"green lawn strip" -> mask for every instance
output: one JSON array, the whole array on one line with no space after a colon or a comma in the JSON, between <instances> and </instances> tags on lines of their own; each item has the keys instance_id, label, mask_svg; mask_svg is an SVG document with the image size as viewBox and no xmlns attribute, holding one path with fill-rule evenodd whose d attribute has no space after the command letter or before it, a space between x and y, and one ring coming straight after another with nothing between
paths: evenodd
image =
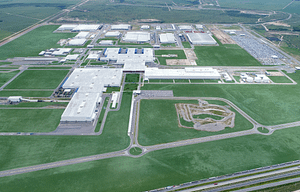
<instances>
[{"instance_id":1,"label":"green lawn strip","mask_svg":"<svg viewBox=\"0 0 300 192\"><path fill-rule=\"evenodd\" d=\"M191 83L204 83L204 80L202 79L191 79L191 81L190 79Z\"/></svg>"},{"instance_id":2,"label":"green lawn strip","mask_svg":"<svg viewBox=\"0 0 300 192\"><path fill-rule=\"evenodd\" d=\"M125 84L124 91L124 92L128 92L129 91L130 92L134 90L137 90L138 84Z\"/></svg>"},{"instance_id":3,"label":"green lawn strip","mask_svg":"<svg viewBox=\"0 0 300 192\"><path fill-rule=\"evenodd\" d=\"M299 190L300 186L300 182L293 182L295 183L291 183L278 186L267 188L259 190L256 190L256 192L267 192L282 191L295 191Z\"/></svg>"},{"instance_id":4,"label":"green lawn strip","mask_svg":"<svg viewBox=\"0 0 300 192\"><path fill-rule=\"evenodd\" d=\"M233 76L237 82L240 82L241 77L239 76Z\"/></svg>"},{"instance_id":5,"label":"green lawn strip","mask_svg":"<svg viewBox=\"0 0 300 192\"><path fill-rule=\"evenodd\" d=\"M191 103L198 104L198 100L141 100L140 110L139 125L139 132L138 139L140 144L146 146L158 144L163 143L167 143L181 140L190 139L228 133L250 129L254 126L240 114L232 108L228 108L236 113L235 122L235 128L225 128L224 130L217 132L213 132L199 131L194 129L190 129L184 128L178 126L178 121L177 114L175 106L176 103ZM181 122L183 126L193 127L194 124L191 122L186 122L181 118Z\"/></svg>"},{"instance_id":6,"label":"green lawn strip","mask_svg":"<svg viewBox=\"0 0 300 192\"><path fill-rule=\"evenodd\" d=\"M22 90L18 91L13 91L4 90L0 91L0 97L18 96L29 97L47 97L52 96L50 95L54 92L52 91L26 91Z\"/></svg>"},{"instance_id":7,"label":"green lawn strip","mask_svg":"<svg viewBox=\"0 0 300 192\"><path fill-rule=\"evenodd\" d=\"M162 83L160 82L167 83L173 83L173 79L151 79L150 78L149 83L155 82L153 83Z\"/></svg>"},{"instance_id":8,"label":"green lawn strip","mask_svg":"<svg viewBox=\"0 0 300 192\"><path fill-rule=\"evenodd\" d=\"M276 169L269 170L255 173L247 174L239 176L229 178L225 179L223 179L215 181L207 182L196 185L195 185L188 187L176 190L174 191L179 191L185 189L189 189L197 187L211 184L218 183L226 181L230 181L231 180L243 178L260 174L267 173L274 171L276 171L288 168L299 166L300 165L291 165L293 166L288 166ZM258 179L270 177L271 176L264 176L266 177L262 177L256 178ZM246 182L244 181L241 181L239 182L233 184L241 183ZM253 180L257 180L255 179L250 179L246 181L248 181ZM223 187L228 185L223 185L219 187ZM270 175L272 176L277 175L279 174L273 174L275 175ZM291 172L295 172L293 171L288 171ZM214 187L217 188L217 187L218 186ZM289 172L284 172L287 173Z\"/></svg>"},{"instance_id":9,"label":"green lawn strip","mask_svg":"<svg viewBox=\"0 0 300 192\"><path fill-rule=\"evenodd\" d=\"M186 56L183 50L157 50L156 49L155 54L160 63L160 65L166 65L166 60L169 59L186 59ZM176 57L161 57L161 55L168 55L171 54L175 54L178 56Z\"/></svg>"},{"instance_id":10,"label":"green lawn strip","mask_svg":"<svg viewBox=\"0 0 300 192\"><path fill-rule=\"evenodd\" d=\"M164 44L161 44L161 47L176 47L176 44L174 43L168 43Z\"/></svg>"},{"instance_id":11,"label":"green lawn strip","mask_svg":"<svg viewBox=\"0 0 300 192\"><path fill-rule=\"evenodd\" d=\"M300 101L298 98L300 94L300 71L288 75L299 84L295 85L275 85L269 84L263 85L247 84L212 84L208 85L204 84L187 84L183 85L177 84L146 84L140 89L145 90L173 90L174 96L201 97L217 97L227 99L232 102L251 117L263 125L274 125L294 122L300 120L299 113L300 115L300 109L296 106L300 106Z\"/></svg>"},{"instance_id":12,"label":"green lawn strip","mask_svg":"<svg viewBox=\"0 0 300 192\"><path fill-rule=\"evenodd\" d=\"M30 67L27 69L34 69L32 70L37 69L66 69L70 70L72 68L70 67Z\"/></svg>"},{"instance_id":13,"label":"green lawn strip","mask_svg":"<svg viewBox=\"0 0 300 192\"><path fill-rule=\"evenodd\" d=\"M211 79L205 79L204 82L207 83L218 83L219 80Z\"/></svg>"},{"instance_id":14,"label":"green lawn strip","mask_svg":"<svg viewBox=\"0 0 300 192\"><path fill-rule=\"evenodd\" d=\"M120 91L120 87L107 87L107 89L105 93L119 92Z\"/></svg>"},{"instance_id":15,"label":"green lawn strip","mask_svg":"<svg viewBox=\"0 0 300 192\"><path fill-rule=\"evenodd\" d=\"M191 48L191 46L189 42L182 42L182 44L184 47L185 48Z\"/></svg>"},{"instance_id":16,"label":"green lawn strip","mask_svg":"<svg viewBox=\"0 0 300 192\"><path fill-rule=\"evenodd\" d=\"M198 66L261 66L261 63L252 56L246 51L239 46L235 44L230 45L226 44L223 45L219 40L215 38L216 40L219 44L219 46L195 46L194 52L195 52L198 59L199 60L196 60Z\"/></svg>"},{"instance_id":17,"label":"green lawn strip","mask_svg":"<svg viewBox=\"0 0 300 192\"><path fill-rule=\"evenodd\" d=\"M9 65L13 63L11 62L0 62L0 66L3 65Z\"/></svg>"},{"instance_id":18,"label":"green lawn strip","mask_svg":"<svg viewBox=\"0 0 300 192\"><path fill-rule=\"evenodd\" d=\"M194 115L193 118L201 119L210 118L214 119L215 120L220 120L224 118L219 116L206 114L202 114L200 115Z\"/></svg>"},{"instance_id":19,"label":"green lawn strip","mask_svg":"<svg viewBox=\"0 0 300 192\"><path fill-rule=\"evenodd\" d=\"M267 76L275 83L292 83L292 81L291 81L285 76Z\"/></svg>"},{"instance_id":20,"label":"green lawn strip","mask_svg":"<svg viewBox=\"0 0 300 192\"><path fill-rule=\"evenodd\" d=\"M139 74L126 74L125 82L129 82L127 83L132 82L134 83L139 82Z\"/></svg>"},{"instance_id":21,"label":"green lawn strip","mask_svg":"<svg viewBox=\"0 0 300 192\"><path fill-rule=\"evenodd\" d=\"M271 165L299 159L300 150L298 146L300 145L300 127L275 131L271 136L255 135L244 136L167 149L150 152L139 158L123 157L112 158L89 162L61 167L0 178L0 191L33 191L37 188L44 191L56 191L60 190L65 191L95 191L100 189L104 191L145 191L202 179L248 170L259 167ZM8 164L14 166L23 165L30 160L30 164L38 164L42 155L49 157L51 154L51 162L57 160L57 156L61 155L60 159L65 158L74 152L72 156L83 156L96 147L99 154L107 144L101 142L101 136L92 136L70 137L66 136L62 137L44 137L43 142L36 143L42 137L2 137L0 143L2 147L1 153L7 155L0 159L2 167L8 167ZM110 119L115 123L109 125L110 129L104 129L103 135L108 131L113 131L112 137L120 132L114 130L121 125L119 123L128 118L128 116L123 116L126 117L115 122L117 118ZM57 141L54 150L50 142L59 138L62 140ZM11 147L13 142L18 142L17 149ZM129 95L128 108L128 115L130 110L130 101L131 95ZM123 132L125 135L127 131L125 123ZM35 146L27 150L30 144ZM122 141L114 140L114 144ZM92 183L92 185L83 185L87 183ZM4 161L9 158L11 161ZM13 153L10 149L14 149ZM6 157L9 153L10 157ZM24 158L25 153L27 158Z\"/></svg>"},{"instance_id":22,"label":"green lawn strip","mask_svg":"<svg viewBox=\"0 0 300 192\"><path fill-rule=\"evenodd\" d=\"M54 131L57 127L60 121L61 116L64 110L65 109L0 109L0 117L1 115L0 124L0 131L3 132L47 132Z\"/></svg>"},{"instance_id":23,"label":"green lawn strip","mask_svg":"<svg viewBox=\"0 0 300 192\"><path fill-rule=\"evenodd\" d=\"M189 80L187 79L174 79L175 81L175 83L189 83Z\"/></svg>"},{"instance_id":24,"label":"green lawn strip","mask_svg":"<svg viewBox=\"0 0 300 192\"><path fill-rule=\"evenodd\" d=\"M103 106L101 110L101 113L100 113L97 125L94 131L95 132L99 132L103 121L102 121L107 107L108 101L109 103L109 98L107 97L104 102Z\"/></svg>"},{"instance_id":25,"label":"green lawn strip","mask_svg":"<svg viewBox=\"0 0 300 192\"><path fill-rule=\"evenodd\" d=\"M53 89L57 88L57 87L68 73L68 70L26 70L21 74L7 86L6 85L5 89Z\"/></svg>"},{"instance_id":26,"label":"green lawn strip","mask_svg":"<svg viewBox=\"0 0 300 192\"><path fill-rule=\"evenodd\" d=\"M6 73L7 72L3 73L0 73L0 86L4 85L4 84L14 77L14 76L20 72L21 71L17 70L15 71L14 71ZM0 69L1 71L1 67Z\"/></svg>"},{"instance_id":27,"label":"green lawn strip","mask_svg":"<svg viewBox=\"0 0 300 192\"><path fill-rule=\"evenodd\" d=\"M291 179L298 178L300 177L299 175L294 175L296 176L292 176L279 179L269 181L263 182L256 184L244 186L245 187L234 188L234 190L247 189L252 187L259 186L267 184L274 183L281 181L283 181ZM232 189L230 190L225 190L228 191L232 191Z\"/></svg>"},{"instance_id":28,"label":"green lawn strip","mask_svg":"<svg viewBox=\"0 0 300 192\"><path fill-rule=\"evenodd\" d=\"M90 62L90 65L107 65L107 63L105 62Z\"/></svg>"},{"instance_id":29,"label":"green lawn strip","mask_svg":"<svg viewBox=\"0 0 300 192\"><path fill-rule=\"evenodd\" d=\"M66 107L68 103L66 102L22 102L18 104L2 105L0 105L0 108L7 107L13 108L26 107L38 107L55 106L61 106Z\"/></svg>"},{"instance_id":30,"label":"green lawn strip","mask_svg":"<svg viewBox=\"0 0 300 192\"><path fill-rule=\"evenodd\" d=\"M38 56L38 53L44 50L51 48L55 48L60 47L60 45L56 43L61 39L67 39L75 36L78 33L54 33L52 32L60 26L56 25L46 25L38 28L4 45L0 47L0 60L3 60L8 58L19 57Z\"/></svg>"}]
</instances>

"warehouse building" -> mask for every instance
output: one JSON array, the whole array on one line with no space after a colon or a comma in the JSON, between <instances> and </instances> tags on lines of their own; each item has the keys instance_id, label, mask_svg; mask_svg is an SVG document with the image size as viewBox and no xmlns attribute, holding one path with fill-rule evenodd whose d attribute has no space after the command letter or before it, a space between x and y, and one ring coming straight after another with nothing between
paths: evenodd
<instances>
[{"instance_id":1,"label":"warehouse building","mask_svg":"<svg viewBox=\"0 0 300 192\"><path fill-rule=\"evenodd\" d=\"M74 38L81 39L88 38L89 34L89 32L81 32L77 34Z\"/></svg>"},{"instance_id":2,"label":"warehouse building","mask_svg":"<svg viewBox=\"0 0 300 192\"><path fill-rule=\"evenodd\" d=\"M150 68L146 68L145 73L145 80L154 79L219 79L222 77L221 76L217 70L212 68L192 67L188 68L180 69L168 69Z\"/></svg>"},{"instance_id":3,"label":"warehouse building","mask_svg":"<svg viewBox=\"0 0 300 192\"><path fill-rule=\"evenodd\" d=\"M113 43L113 40L101 40L99 44L102 45L113 45L114 41Z\"/></svg>"},{"instance_id":4,"label":"warehouse building","mask_svg":"<svg viewBox=\"0 0 300 192\"><path fill-rule=\"evenodd\" d=\"M119 24L117 25L111 25L111 30L130 30L131 29L131 25L127 24Z\"/></svg>"},{"instance_id":5,"label":"warehouse building","mask_svg":"<svg viewBox=\"0 0 300 192\"><path fill-rule=\"evenodd\" d=\"M73 72L63 85L62 87L65 89L72 88L78 89L74 95L63 113L61 117L61 122L87 122L92 124L96 122L97 112L97 107L102 101L102 94L106 86L120 86L122 78L122 69L99 69L101 68L93 69L87 69L77 68Z\"/></svg>"},{"instance_id":6,"label":"warehouse building","mask_svg":"<svg viewBox=\"0 0 300 192\"><path fill-rule=\"evenodd\" d=\"M150 26L148 25L143 25L142 24L141 29L145 30L150 29Z\"/></svg>"},{"instance_id":7,"label":"warehouse building","mask_svg":"<svg viewBox=\"0 0 300 192\"><path fill-rule=\"evenodd\" d=\"M86 42L88 40L84 39L71 39L68 43L69 46L83 46Z\"/></svg>"},{"instance_id":8,"label":"warehouse building","mask_svg":"<svg viewBox=\"0 0 300 192\"><path fill-rule=\"evenodd\" d=\"M217 44L217 43L213 37L209 34L205 33L187 33L187 36L190 42L195 45L213 45Z\"/></svg>"},{"instance_id":9,"label":"warehouse building","mask_svg":"<svg viewBox=\"0 0 300 192\"><path fill-rule=\"evenodd\" d=\"M126 42L133 42L142 43L149 42L150 40L150 33L146 32L136 31L138 32L127 32L123 38L122 40Z\"/></svg>"},{"instance_id":10,"label":"warehouse building","mask_svg":"<svg viewBox=\"0 0 300 192\"><path fill-rule=\"evenodd\" d=\"M118 37L122 34L118 31L109 31L111 32L107 32L105 35L105 37Z\"/></svg>"},{"instance_id":11,"label":"warehouse building","mask_svg":"<svg viewBox=\"0 0 300 192\"><path fill-rule=\"evenodd\" d=\"M159 36L160 39L160 42L163 43L176 43L176 39L173 33L168 33L164 34L160 34L160 38Z\"/></svg>"},{"instance_id":12,"label":"warehouse building","mask_svg":"<svg viewBox=\"0 0 300 192\"><path fill-rule=\"evenodd\" d=\"M193 30L193 27L190 25L180 25L177 27L181 30Z\"/></svg>"},{"instance_id":13,"label":"warehouse building","mask_svg":"<svg viewBox=\"0 0 300 192\"><path fill-rule=\"evenodd\" d=\"M104 25L101 24L64 24L60 26L57 30L58 31L70 31L74 32L87 31L95 31L99 29Z\"/></svg>"}]
</instances>

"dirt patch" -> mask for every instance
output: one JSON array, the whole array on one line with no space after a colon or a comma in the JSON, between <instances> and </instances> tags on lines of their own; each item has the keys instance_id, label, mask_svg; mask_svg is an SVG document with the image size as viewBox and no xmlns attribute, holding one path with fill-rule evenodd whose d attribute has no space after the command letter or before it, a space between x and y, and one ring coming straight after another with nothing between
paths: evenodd
<instances>
[{"instance_id":1,"label":"dirt patch","mask_svg":"<svg viewBox=\"0 0 300 192\"><path fill-rule=\"evenodd\" d=\"M177 110L178 123L179 127L188 128L193 128L197 130L212 132L215 132L223 130L227 127L233 128L234 126L235 117L235 113L230 110L225 106L210 104L206 101L200 100L199 98L199 104L191 104L179 103L175 104L176 112ZM183 126L180 121L180 119L182 119L187 122L193 122L195 126L191 127Z\"/></svg>"},{"instance_id":2,"label":"dirt patch","mask_svg":"<svg viewBox=\"0 0 300 192\"><path fill-rule=\"evenodd\" d=\"M166 62L167 65L197 65L195 61L191 61L187 59L167 59Z\"/></svg>"},{"instance_id":3,"label":"dirt patch","mask_svg":"<svg viewBox=\"0 0 300 192\"><path fill-rule=\"evenodd\" d=\"M270 22L267 24L278 26L291 27L289 24L278 22Z\"/></svg>"},{"instance_id":4,"label":"dirt patch","mask_svg":"<svg viewBox=\"0 0 300 192\"><path fill-rule=\"evenodd\" d=\"M218 28L216 27L212 27L214 28L209 28L209 29L214 35L214 36L220 40L222 44L236 44L236 42L232 39L231 38L229 35L222 31Z\"/></svg>"}]
</instances>

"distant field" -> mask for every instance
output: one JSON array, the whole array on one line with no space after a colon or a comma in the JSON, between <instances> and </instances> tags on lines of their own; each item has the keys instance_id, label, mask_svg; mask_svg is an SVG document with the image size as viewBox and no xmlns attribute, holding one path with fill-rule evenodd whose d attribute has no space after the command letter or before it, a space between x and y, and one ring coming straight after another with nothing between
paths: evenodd
<instances>
[{"instance_id":1,"label":"distant field","mask_svg":"<svg viewBox=\"0 0 300 192\"><path fill-rule=\"evenodd\" d=\"M277 10L281 9L291 2L291 0L267 0L263 1L259 0L243 1L229 0L219 0L219 3L221 7L235 8L250 9L269 10Z\"/></svg>"},{"instance_id":2,"label":"distant field","mask_svg":"<svg viewBox=\"0 0 300 192\"><path fill-rule=\"evenodd\" d=\"M6 89L56 89L57 87L68 73L68 70L29 70L25 71L21 74L13 81L4 88Z\"/></svg>"},{"instance_id":3,"label":"distant field","mask_svg":"<svg viewBox=\"0 0 300 192\"><path fill-rule=\"evenodd\" d=\"M195 46L194 52L195 52L198 58L196 61L198 66L261 66L261 63L253 57L246 51L239 46L235 44L228 45L222 44L221 43L221 42L216 39L218 41L219 45L220 46Z\"/></svg>"},{"instance_id":4,"label":"distant field","mask_svg":"<svg viewBox=\"0 0 300 192\"><path fill-rule=\"evenodd\" d=\"M19 70L15 71L7 73L0 73L0 87L3 85L12 78L18 73L19 73ZM1 67L0 69L1 71Z\"/></svg>"},{"instance_id":5,"label":"distant field","mask_svg":"<svg viewBox=\"0 0 300 192\"><path fill-rule=\"evenodd\" d=\"M155 56L157 57L160 62L160 65L166 65L166 60L169 59L186 59L186 56L183 50L156 50L155 52ZM176 57L161 57L161 55L168 55L171 54L175 54L178 56Z\"/></svg>"},{"instance_id":6,"label":"distant field","mask_svg":"<svg viewBox=\"0 0 300 192\"><path fill-rule=\"evenodd\" d=\"M0 131L3 132L47 132L54 131L57 127L60 121L61 116L64 110L65 109L0 109Z\"/></svg>"},{"instance_id":7,"label":"distant field","mask_svg":"<svg viewBox=\"0 0 300 192\"><path fill-rule=\"evenodd\" d=\"M53 0L49 1L45 0L38 1L34 0L29 1L27 0L12 0L6 1L0 1L0 40L8 36L13 33L17 32L38 22L45 18L57 13L63 9L65 9L71 5L80 2L80 0L76 0L72 1L68 0L63 0L59 1L57 0Z\"/></svg>"},{"instance_id":8,"label":"distant field","mask_svg":"<svg viewBox=\"0 0 300 192\"><path fill-rule=\"evenodd\" d=\"M44 50L46 49L59 47L61 46L56 43L61 39L66 39L72 37L73 37L78 33L51 33L60 26L56 25L46 25L48 26L43 26L36 29L22 36L11 42L0 47L0 60L4 60L8 58L18 57L37 56L39 52Z\"/></svg>"},{"instance_id":9,"label":"distant field","mask_svg":"<svg viewBox=\"0 0 300 192\"><path fill-rule=\"evenodd\" d=\"M177 114L175 106L175 103L190 103L197 104L199 101L195 100L142 100L140 107L139 130L138 138L139 144L144 145L152 145L171 142L188 139L203 137L245 130L253 128L252 124L232 108L229 109L236 112L235 128L226 128L225 130L217 132L213 132L199 131L194 129L190 129L184 128L178 126ZM207 101L210 103L215 103L217 104L226 105L226 103L219 101L211 101L213 102Z\"/></svg>"}]
</instances>

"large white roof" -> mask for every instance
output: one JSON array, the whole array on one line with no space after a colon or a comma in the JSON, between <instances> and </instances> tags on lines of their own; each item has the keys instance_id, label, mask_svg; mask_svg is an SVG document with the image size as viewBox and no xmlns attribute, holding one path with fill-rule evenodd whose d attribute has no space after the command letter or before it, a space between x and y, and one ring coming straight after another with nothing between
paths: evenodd
<instances>
[{"instance_id":1,"label":"large white roof","mask_svg":"<svg viewBox=\"0 0 300 192\"><path fill-rule=\"evenodd\" d=\"M177 27L181 30L192 30L193 29L191 25L180 25Z\"/></svg>"},{"instance_id":2,"label":"large white roof","mask_svg":"<svg viewBox=\"0 0 300 192\"><path fill-rule=\"evenodd\" d=\"M85 44L87 40L85 39L71 39L68 43L68 45L75 46L84 45Z\"/></svg>"},{"instance_id":3,"label":"large white roof","mask_svg":"<svg viewBox=\"0 0 300 192\"><path fill-rule=\"evenodd\" d=\"M95 24L81 24L77 25L74 29L73 27L73 31L95 31L101 27L103 25Z\"/></svg>"},{"instance_id":4,"label":"large white roof","mask_svg":"<svg viewBox=\"0 0 300 192\"><path fill-rule=\"evenodd\" d=\"M89 32L80 32L74 37L77 38L82 39L83 38L87 38L89 34Z\"/></svg>"},{"instance_id":5,"label":"large white roof","mask_svg":"<svg viewBox=\"0 0 300 192\"><path fill-rule=\"evenodd\" d=\"M195 68L175 69L166 69L150 68L146 68L145 73L145 79L193 79L217 79L221 78L219 73L216 69L210 68Z\"/></svg>"},{"instance_id":6,"label":"large white roof","mask_svg":"<svg viewBox=\"0 0 300 192\"><path fill-rule=\"evenodd\" d=\"M120 32L118 31L110 31L106 33L105 36L108 37L116 37L120 35Z\"/></svg>"},{"instance_id":7,"label":"large white roof","mask_svg":"<svg viewBox=\"0 0 300 192\"><path fill-rule=\"evenodd\" d=\"M150 33L146 32L143 32L138 31L134 32L127 32L123 38L123 41L132 42L145 42L150 41Z\"/></svg>"},{"instance_id":8,"label":"large white roof","mask_svg":"<svg viewBox=\"0 0 300 192\"><path fill-rule=\"evenodd\" d=\"M217 44L217 43L213 37L209 34L205 33L188 33L187 36L189 40L192 44Z\"/></svg>"},{"instance_id":9,"label":"large white roof","mask_svg":"<svg viewBox=\"0 0 300 192\"><path fill-rule=\"evenodd\" d=\"M111 30L129 30L131 26L132 25L126 24L119 24L117 25L111 25Z\"/></svg>"},{"instance_id":10,"label":"large white roof","mask_svg":"<svg viewBox=\"0 0 300 192\"><path fill-rule=\"evenodd\" d=\"M168 33L164 34L160 34L160 42L163 43L175 43L176 41L175 37L173 33Z\"/></svg>"}]
</instances>

